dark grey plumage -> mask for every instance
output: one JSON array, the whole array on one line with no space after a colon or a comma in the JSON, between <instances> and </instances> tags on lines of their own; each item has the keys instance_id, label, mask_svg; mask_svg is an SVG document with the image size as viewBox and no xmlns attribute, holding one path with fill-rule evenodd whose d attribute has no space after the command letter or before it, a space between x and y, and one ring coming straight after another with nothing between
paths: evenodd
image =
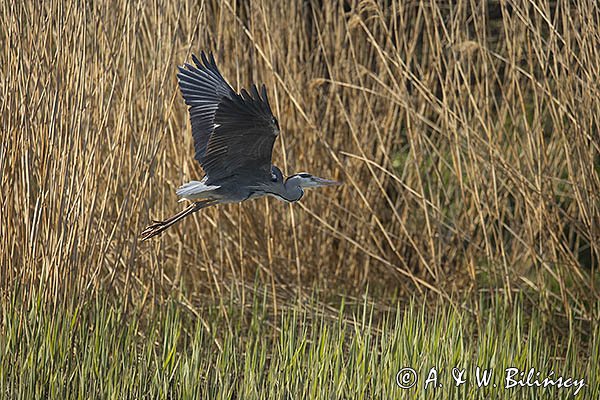
<instances>
[{"instance_id":1,"label":"dark grey plumage","mask_svg":"<svg viewBox=\"0 0 600 400\"><path fill-rule=\"evenodd\" d=\"M177 75L180 89L185 102L189 107L189 111L195 148L195 159L202 165L208 142L214 128L214 118L219 104L224 97L231 97L236 94L224 79L218 69L212 55L207 58L204 52L201 53L202 63L193 54L192 59L196 66L186 63L185 67L178 67L179 71Z\"/></svg>"},{"instance_id":2,"label":"dark grey plumage","mask_svg":"<svg viewBox=\"0 0 600 400\"><path fill-rule=\"evenodd\" d=\"M255 84L251 86L250 93L243 88L238 96L220 74L212 55L208 57L202 51L201 56L202 62L193 56L194 66L186 63L186 69L180 67L178 77L182 94L189 109L195 148L195 158L202 166L208 178L206 184L210 185L222 179L251 172L256 179L264 179L269 176L271 169L271 157L274 143L279 131L279 125L272 112L267 95L266 88L263 84L260 95Z\"/></svg>"}]
</instances>

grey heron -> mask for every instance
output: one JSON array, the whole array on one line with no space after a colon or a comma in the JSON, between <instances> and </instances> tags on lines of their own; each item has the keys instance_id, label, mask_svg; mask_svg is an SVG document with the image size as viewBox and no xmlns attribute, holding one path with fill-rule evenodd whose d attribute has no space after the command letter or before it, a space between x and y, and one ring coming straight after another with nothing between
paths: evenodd
<instances>
[{"instance_id":1,"label":"grey heron","mask_svg":"<svg viewBox=\"0 0 600 400\"><path fill-rule=\"evenodd\" d=\"M201 52L200 60L192 54L193 65L186 63L177 74L180 91L189 109L196 158L205 173L203 180L188 182L179 187L176 192L181 201L188 200L192 203L184 210L162 221L155 221L141 233L141 239L145 240L158 235L184 218L204 208L219 204L240 202L265 196L272 196L287 202L296 202L302 198L304 189L341 184L336 181L317 177L304 172L291 175L285 179L280 169L272 164L272 150L280 128L270 106L264 83L259 91L255 84L249 91L242 89L238 95L221 75L212 54Z\"/></svg>"}]
</instances>

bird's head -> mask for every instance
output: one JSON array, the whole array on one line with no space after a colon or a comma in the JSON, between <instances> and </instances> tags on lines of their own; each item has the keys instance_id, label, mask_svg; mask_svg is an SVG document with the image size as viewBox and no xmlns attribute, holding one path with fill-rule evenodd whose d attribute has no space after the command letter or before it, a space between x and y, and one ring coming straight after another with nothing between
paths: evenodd
<instances>
[{"instance_id":1,"label":"bird's head","mask_svg":"<svg viewBox=\"0 0 600 400\"><path fill-rule=\"evenodd\" d=\"M341 185L341 182L336 181L317 177L305 172L301 172L292 175L288 177L286 181L286 185L296 185L301 188L313 188L317 187L328 186Z\"/></svg>"}]
</instances>

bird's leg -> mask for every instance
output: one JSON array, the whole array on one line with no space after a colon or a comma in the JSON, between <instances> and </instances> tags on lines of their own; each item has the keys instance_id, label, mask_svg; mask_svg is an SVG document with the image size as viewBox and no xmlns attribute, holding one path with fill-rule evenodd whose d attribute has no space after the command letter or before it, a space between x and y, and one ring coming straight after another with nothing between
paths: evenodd
<instances>
[{"instance_id":1,"label":"bird's leg","mask_svg":"<svg viewBox=\"0 0 600 400\"><path fill-rule=\"evenodd\" d=\"M203 208L216 204L216 200L206 200L193 203L188 207L180 212L162 221L157 221L153 220L153 224L147 227L140 235L142 241L144 241L162 233L164 231L182 219Z\"/></svg>"}]
</instances>

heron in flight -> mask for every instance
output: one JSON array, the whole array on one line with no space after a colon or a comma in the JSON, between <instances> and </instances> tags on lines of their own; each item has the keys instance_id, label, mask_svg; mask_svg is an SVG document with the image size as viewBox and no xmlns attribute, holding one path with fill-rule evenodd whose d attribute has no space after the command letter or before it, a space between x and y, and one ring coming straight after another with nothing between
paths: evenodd
<instances>
[{"instance_id":1,"label":"heron in flight","mask_svg":"<svg viewBox=\"0 0 600 400\"><path fill-rule=\"evenodd\" d=\"M291 175L285 179L280 169L271 163L273 146L279 133L279 124L272 112L264 84L260 90L253 84L249 92L242 88L238 95L218 71L213 55L202 52L200 60L192 54L193 65L185 63L185 67L179 67L178 82L183 97L189 109L196 159L206 174L201 181L191 181L180 186L176 192L180 199L191 201L191 205L182 211L162 221L155 221L141 233L141 239L145 240L158 235L184 218L204 208L219 204L240 202L265 196L273 196L282 201L293 202L300 200L307 188L336 185L341 184L335 181L317 177L304 172Z\"/></svg>"}]
</instances>

